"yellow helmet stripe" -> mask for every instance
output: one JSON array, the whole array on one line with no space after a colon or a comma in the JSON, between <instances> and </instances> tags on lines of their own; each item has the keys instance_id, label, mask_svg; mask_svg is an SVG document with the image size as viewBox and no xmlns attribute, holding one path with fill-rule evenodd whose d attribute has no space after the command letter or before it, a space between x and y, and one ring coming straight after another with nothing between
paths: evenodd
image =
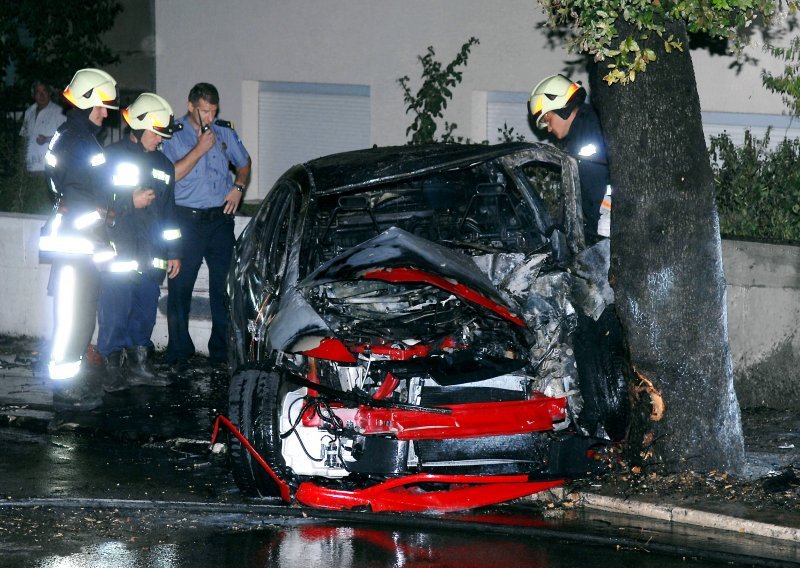
<instances>
[{"instance_id":1,"label":"yellow helmet stripe","mask_svg":"<svg viewBox=\"0 0 800 568\"><path fill-rule=\"evenodd\" d=\"M580 86L575 83L572 83L568 89L566 95L567 102L572 96L572 95L580 89Z\"/></svg>"},{"instance_id":2,"label":"yellow helmet stripe","mask_svg":"<svg viewBox=\"0 0 800 568\"><path fill-rule=\"evenodd\" d=\"M534 104L533 115L535 115L541 112L542 110L543 98L540 94L535 100Z\"/></svg>"},{"instance_id":3,"label":"yellow helmet stripe","mask_svg":"<svg viewBox=\"0 0 800 568\"><path fill-rule=\"evenodd\" d=\"M112 95L110 95L98 87L96 90L101 101L106 102L113 101L116 97L116 92Z\"/></svg>"}]
</instances>

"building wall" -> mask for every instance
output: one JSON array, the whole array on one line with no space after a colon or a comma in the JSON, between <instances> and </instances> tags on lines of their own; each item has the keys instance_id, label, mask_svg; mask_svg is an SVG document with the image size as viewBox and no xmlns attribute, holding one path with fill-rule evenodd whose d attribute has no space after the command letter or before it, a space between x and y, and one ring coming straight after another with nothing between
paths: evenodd
<instances>
[{"instance_id":1,"label":"building wall","mask_svg":"<svg viewBox=\"0 0 800 568\"><path fill-rule=\"evenodd\" d=\"M800 408L800 284L800 247L771 245L725 240L723 244L723 260L728 283L728 308L730 343L737 391L743 407ZM38 264L38 236L45 217L30 215L0 214L0 269L4 282L4 293L0 295L0 334L48 337L52 329L52 300L46 295L49 266ZM203 265L195 290L190 330L196 349L205 354L210 331L210 316L207 299L207 271ZM153 340L159 350L165 348L168 339L165 314L167 289L164 283ZM237 235L249 219L237 216Z\"/></svg>"},{"instance_id":2,"label":"building wall","mask_svg":"<svg viewBox=\"0 0 800 568\"><path fill-rule=\"evenodd\" d=\"M153 91L155 87L155 0L119 0L123 10L116 18L114 27L105 34L103 38L107 46L121 58L119 62L105 68L117 81L120 88L126 96L135 96L144 91ZM123 104L130 102L122 99Z\"/></svg>"},{"instance_id":3,"label":"building wall","mask_svg":"<svg viewBox=\"0 0 800 568\"><path fill-rule=\"evenodd\" d=\"M157 90L172 103L179 115L185 110L188 91L198 81L212 82L221 90L221 116L234 121L251 155L258 156L258 85L261 81L366 85L370 90L371 118L371 145L404 144L411 117L406 114L398 78L408 74L416 89L421 68L417 58L433 45L438 59L447 64L471 35L482 42L474 48L464 74L445 113L446 120L459 124L456 133L480 142L486 138L486 92L527 93L542 76L562 71L575 57L560 46L548 47L545 32L537 27L545 20L536 0L505 0L499 3L482 0L343 0L333 3L316 0L238 0L235 4L208 0L158 0L155 5ZM693 51L702 110L708 112L782 114L783 106L779 96L765 92L758 76L763 66L780 71L782 65L761 51L757 34L748 53L760 60L759 65L745 65L740 72L729 68L734 58ZM259 164L255 162L248 200L259 199L258 189L271 186L259 181ZM527 113L523 101L518 112Z\"/></svg>"}]
</instances>

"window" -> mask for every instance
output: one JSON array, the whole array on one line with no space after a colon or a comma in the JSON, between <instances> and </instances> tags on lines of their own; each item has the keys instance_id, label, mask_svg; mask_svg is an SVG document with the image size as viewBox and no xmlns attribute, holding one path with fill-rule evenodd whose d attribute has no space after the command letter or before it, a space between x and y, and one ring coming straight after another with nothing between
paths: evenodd
<instances>
[{"instance_id":1,"label":"window","mask_svg":"<svg viewBox=\"0 0 800 568\"><path fill-rule=\"evenodd\" d=\"M490 252L526 252L539 249L547 241L540 231L536 216L514 181L507 176L500 164L491 161L474 164L468 167L437 172L390 183L352 189L345 193L323 195L317 200L305 253L301 257L313 267L377 235L390 227L395 226L422 238L457 248L474 255Z\"/></svg>"},{"instance_id":2,"label":"window","mask_svg":"<svg viewBox=\"0 0 800 568\"><path fill-rule=\"evenodd\" d=\"M364 148L370 146L370 108L369 87L356 85L262 82L260 86L259 99L259 134L260 194L265 195L278 177L293 165L328 154Z\"/></svg>"},{"instance_id":3,"label":"window","mask_svg":"<svg viewBox=\"0 0 800 568\"><path fill-rule=\"evenodd\" d=\"M544 229L548 228L553 225L560 226L564 224L564 200L562 184L562 175L561 168L552 163L533 161L522 165L519 169L528 184L534 198L547 212L549 219L544 219Z\"/></svg>"},{"instance_id":4,"label":"window","mask_svg":"<svg viewBox=\"0 0 800 568\"><path fill-rule=\"evenodd\" d=\"M269 287L272 291L277 292L285 273L292 233L296 228L296 191L293 182L285 181L273 190L267 198L268 203L263 204L255 225L261 230L257 234L256 247L257 245L256 261L258 268L264 279L265 287ZM256 239L251 237L250 243Z\"/></svg>"},{"instance_id":5,"label":"window","mask_svg":"<svg viewBox=\"0 0 800 568\"><path fill-rule=\"evenodd\" d=\"M762 140L770 129L770 148L774 148L785 138L800 138L800 121L791 116L758 114L711 112L703 112L702 116L704 132L707 140L712 136L716 136L726 132L736 145L744 143L744 130L750 130L754 137Z\"/></svg>"},{"instance_id":6,"label":"window","mask_svg":"<svg viewBox=\"0 0 800 568\"><path fill-rule=\"evenodd\" d=\"M703 111L702 115L703 129L707 140L726 131L736 145L743 143L745 130L749 130L756 137L762 140L770 128L770 147L776 147L783 138L800 138L800 120L793 116ZM521 92L489 91L487 95L486 122L486 139L491 145L502 141L501 131L513 128L514 137L521 135L528 141L550 141L545 138L540 138L534 131L535 127L529 119L528 105L529 93Z\"/></svg>"},{"instance_id":7,"label":"window","mask_svg":"<svg viewBox=\"0 0 800 568\"><path fill-rule=\"evenodd\" d=\"M486 140L491 144L504 141L501 131L513 129L513 136L523 136L526 141L535 141L539 140L532 128L532 123L529 119L528 105L529 93L492 91L487 94L487 123Z\"/></svg>"},{"instance_id":8,"label":"window","mask_svg":"<svg viewBox=\"0 0 800 568\"><path fill-rule=\"evenodd\" d=\"M296 228L296 216L300 200L294 182L285 181L275 187L265 200L258 212L247 227L240 244L243 248L239 250L241 259L252 258L255 270L240 265L239 267L251 280L245 284L251 291L257 291L258 297L239 297L238 302L244 302L246 306L248 338L243 343L248 346L247 360L260 360L264 354L263 350L265 346L262 340L266 327L277 311L281 288L287 269L291 240Z\"/></svg>"}]
</instances>

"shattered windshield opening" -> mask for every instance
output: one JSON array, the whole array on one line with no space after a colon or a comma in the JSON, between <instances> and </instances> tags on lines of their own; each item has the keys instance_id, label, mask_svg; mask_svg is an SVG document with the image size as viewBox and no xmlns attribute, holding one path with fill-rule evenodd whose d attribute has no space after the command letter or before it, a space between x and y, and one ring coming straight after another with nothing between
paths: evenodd
<instances>
[{"instance_id":1,"label":"shattered windshield opening","mask_svg":"<svg viewBox=\"0 0 800 568\"><path fill-rule=\"evenodd\" d=\"M307 244L306 271L379 234L392 226L400 228L414 235L475 255L499 252L527 252L539 249L547 242L536 222L536 217L514 181L495 162L483 162L467 168L444 171L318 198L309 233L312 237Z\"/></svg>"},{"instance_id":2,"label":"shattered windshield opening","mask_svg":"<svg viewBox=\"0 0 800 568\"><path fill-rule=\"evenodd\" d=\"M524 179L529 185L532 194L544 208L550 216L548 225L563 226L565 213L563 199L562 175L561 168L556 164L540 161L533 161L524 164L519 168L523 175Z\"/></svg>"}]
</instances>

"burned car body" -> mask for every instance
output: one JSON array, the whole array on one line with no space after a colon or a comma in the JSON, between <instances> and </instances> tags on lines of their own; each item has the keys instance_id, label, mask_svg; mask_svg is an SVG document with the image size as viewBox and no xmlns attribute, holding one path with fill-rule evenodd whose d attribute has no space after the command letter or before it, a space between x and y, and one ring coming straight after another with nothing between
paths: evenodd
<instances>
[{"instance_id":1,"label":"burned car body","mask_svg":"<svg viewBox=\"0 0 800 568\"><path fill-rule=\"evenodd\" d=\"M376 148L324 157L292 168L279 179L239 239L227 286L231 303L230 358L233 371L230 390L231 461L236 482L248 495L277 495L322 508L370 507L374 510L451 510L502 501L538 491L598 466L591 460L605 439L619 439L624 432L626 416L621 341L607 281L608 240L587 248L583 237L576 163L552 146L512 142L500 145L441 145Z\"/></svg>"}]
</instances>

